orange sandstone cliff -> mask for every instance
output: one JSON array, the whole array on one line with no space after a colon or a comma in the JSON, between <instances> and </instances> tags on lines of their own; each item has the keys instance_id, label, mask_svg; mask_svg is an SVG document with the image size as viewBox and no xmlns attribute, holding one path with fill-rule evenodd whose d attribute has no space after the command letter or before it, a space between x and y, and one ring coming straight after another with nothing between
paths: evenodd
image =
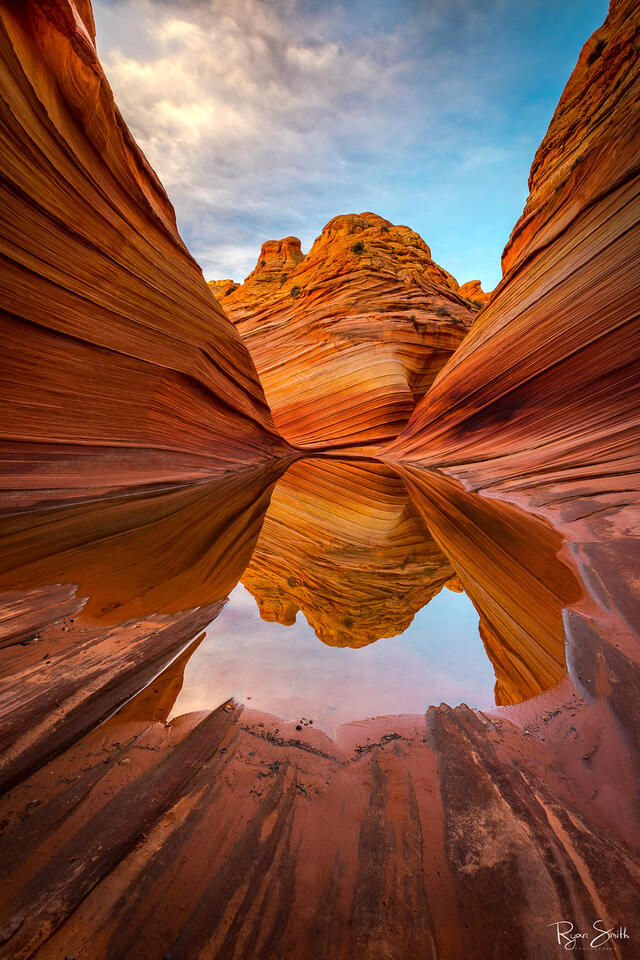
<instances>
[{"instance_id":1,"label":"orange sandstone cliff","mask_svg":"<svg viewBox=\"0 0 640 960\"><path fill-rule=\"evenodd\" d=\"M442 371L401 435L388 447L388 456L424 467L438 466L470 488L522 504L547 518L565 537L588 589L582 614L567 615L567 660L573 682L584 697L604 700L624 729L627 743L640 743L640 726L636 704L640 672L639 619L637 597L640 575L637 522L640 499L640 175L640 7L628 0L613 0L604 25L586 42L531 168L529 199L503 254L503 278L463 345Z\"/></svg>"},{"instance_id":2,"label":"orange sandstone cliff","mask_svg":"<svg viewBox=\"0 0 640 960\"><path fill-rule=\"evenodd\" d=\"M171 203L123 121L97 57L90 5L67 0L43 4L30 1L2 5L0 12L0 82L2 89L0 225L3 283L2 309L3 353L0 387L3 415L0 430L3 487L31 492L12 498L19 503L58 497L61 488L92 489L200 475L251 464L287 450L275 431L249 352L210 294L200 270L180 240Z\"/></svg>"},{"instance_id":3,"label":"orange sandstone cliff","mask_svg":"<svg viewBox=\"0 0 640 960\"><path fill-rule=\"evenodd\" d=\"M256 268L236 290L227 281L213 288L252 354L278 429L290 443L305 447L340 447L379 443L395 436L452 352L461 344L480 306L460 296L456 280L432 260L429 248L419 235L406 226L396 226L373 213L337 216L328 223L305 257L296 237L264 243Z\"/></svg>"},{"instance_id":4,"label":"orange sandstone cliff","mask_svg":"<svg viewBox=\"0 0 640 960\"><path fill-rule=\"evenodd\" d=\"M491 296L491 291L487 292L483 291L479 280L473 280L460 285L458 289L458 295L472 302L474 306L481 307L485 305L489 300Z\"/></svg>"},{"instance_id":5,"label":"orange sandstone cliff","mask_svg":"<svg viewBox=\"0 0 640 960\"><path fill-rule=\"evenodd\" d=\"M637 445L640 297L638 200L640 161L640 60L637 56L640 14L636 3L617 0L602 27L586 43L531 168L529 199L503 253L503 278L463 345L446 365L390 452L400 458L450 465L476 485L491 482L531 489L544 478L545 485L572 477L577 484L616 483L616 478L629 472L633 440Z\"/></svg>"},{"instance_id":6,"label":"orange sandstone cliff","mask_svg":"<svg viewBox=\"0 0 640 960\"><path fill-rule=\"evenodd\" d=\"M515 669L518 685L534 665L542 682L562 672L558 606L564 606L568 679L528 703L484 712L442 704L417 717L384 717L344 725L335 739L228 701L215 709L168 718L186 661L251 547L275 477L267 467L257 486L255 512L241 491L224 494L232 515L213 517L213 561L229 564L221 583L207 578L206 490L177 494L141 501L146 532L139 542L120 500L95 514L108 559L123 534L130 565L112 571L102 595L88 512L63 510L53 520L51 566L36 533L39 518L10 520L17 569L33 587L42 617L38 637L4 650L0 699L4 783L17 785L0 799L0 861L6 865L0 895L0 957L147 957L357 958L398 960L557 957L554 922L567 917L577 931L627 926L631 939L609 945L623 959L635 952L640 880L638 817L638 552L634 524L638 504L637 317L638 12L635 4L614 1L606 23L586 45L534 165L531 199L505 253L505 276L456 357L447 365L405 432L391 448L415 505L478 607L484 602L492 634L483 636L488 650L504 656L498 678L502 700L514 701L504 671ZM519 501L552 520L557 532L518 523L510 503L482 511L451 477L439 478L433 466L494 497ZM190 546L174 569L157 547L174 538ZM547 588L556 610L544 625L535 618ZM509 617L521 633L509 647L502 642ZM15 589L1 614L22 613ZM566 569L570 562L583 577L581 596ZM182 611L176 606L183 593L190 604L212 604ZM176 390L171 409L190 417ZM252 533L237 545L232 534L246 525ZM194 522L204 528L200 547L192 534ZM73 603L90 594L82 617ZM169 610L157 604L166 582ZM47 76L46 59L31 74ZM32 534L38 549L20 549ZM42 9L68 10L61 0Z\"/></svg>"}]
</instances>

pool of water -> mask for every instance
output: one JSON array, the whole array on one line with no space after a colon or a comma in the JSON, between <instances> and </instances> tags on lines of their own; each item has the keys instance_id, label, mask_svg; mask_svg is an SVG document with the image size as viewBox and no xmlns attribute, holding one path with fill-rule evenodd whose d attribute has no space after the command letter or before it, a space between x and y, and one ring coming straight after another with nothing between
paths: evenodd
<instances>
[{"instance_id":1,"label":"pool of water","mask_svg":"<svg viewBox=\"0 0 640 960\"><path fill-rule=\"evenodd\" d=\"M0 557L0 585L13 605L19 595L33 625L34 642L12 647L6 655L43 661L47 677L72 678L82 649L90 653L102 636L107 657L126 666L132 641L147 634L148 658L158 650L153 631L172 630L166 654L158 655L159 669L192 645L182 679L178 670L171 716L215 708L230 698L291 721L308 721L331 736L345 722L395 714L418 714L441 702L480 708L521 702L559 683L566 674L562 608L580 594L573 572L558 558L563 541L548 524L507 504L479 497L437 472L389 466L381 462L304 459L292 464L277 464L204 483L16 515L7 522L4 559ZM194 615L205 632L197 644L186 625ZM73 617L60 620L61 603L75 610Z\"/></svg>"},{"instance_id":2,"label":"pool of water","mask_svg":"<svg viewBox=\"0 0 640 960\"><path fill-rule=\"evenodd\" d=\"M332 737L340 723L381 715L424 712L429 705L443 701L483 708L493 705L494 672L478 634L478 614L466 595L443 588L414 618L410 626L397 637L382 638L362 648L332 647L319 640L301 612L291 626L261 621L255 598L240 584L233 590L223 612L210 626L186 667L183 686L172 711L173 716L214 707L231 697L258 709L291 720L308 719Z\"/></svg>"}]
</instances>

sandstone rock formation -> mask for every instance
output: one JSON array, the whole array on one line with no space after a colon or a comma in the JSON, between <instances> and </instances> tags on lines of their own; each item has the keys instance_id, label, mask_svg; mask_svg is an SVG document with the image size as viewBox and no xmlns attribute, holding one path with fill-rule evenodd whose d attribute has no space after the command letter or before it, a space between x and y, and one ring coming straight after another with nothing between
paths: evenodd
<instances>
[{"instance_id":1,"label":"sandstone rock formation","mask_svg":"<svg viewBox=\"0 0 640 960\"><path fill-rule=\"evenodd\" d=\"M17 514L0 520L2 551L0 570L0 748L4 753L0 776L0 788L17 779L102 719L143 686L216 616L250 560L275 481L285 465L275 464L197 484Z\"/></svg>"},{"instance_id":2,"label":"sandstone rock formation","mask_svg":"<svg viewBox=\"0 0 640 960\"><path fill-rule=\"evenodd\" d=\"M416 612L432 598L454 574L450 564L421 521L399 476L379 463L308 460L294 464L277 483L250 563L242 577L242 583L256 598L262 619L292 625L300 610L321 641L333 646L361 647L384 637L396 636L408 628Z\"/></svg>"},{"instance_id":3,"label":"sandstone rock formation","mask_svg":"<svg viewBox=\"0 0 640 960\"><path fill-rule=\"evenodd\" d=\"M208 281L208 285L211 291L217 300L220 301L229 293L238 288L239 284L230 279Z\"/></svg>"},{"instance_id":4,"label":"sandstone rock formation","mask_svg":"<svg viewBox=\"0 0 640 960\"><path fill-rule=\"evenodd\" d=\"M613 0L605 24L587 41L532 165L529 200L503 254L503 278L462 347L442 371L405 430L388 449L389 457L412 461L420 467L437 465L471 489L522 504L548 519L565 538L584 581L584 598L566 614L567 662L576 693L618 731L607 749L639 771L640 721L637 709L640 657L637 593L640 576L637 519L640 502L640 391L640 276L637 265L640 254L640 60L637 55L640 8L628 0Z\"/></svg>"},{"instance_id":5,"label":"sandstone rock formation","mask_svg":"<svg viewBox=\"0 0 640 960\"><path fill-rule=\"evenodd\" d=\"M639 248L638 197L639 144L637 95L640 82L640 65L634 52L640 15L636 4L616 0L605 23L585 45L531 168L529 199L503 254L503 279L467 339L441 373L390 452L393 456L449 465L476 486L499 482L511 489L570 482L595 492L598 484L607 489L629 470L627 456L637 435L639 337L640 278L635 267Z\"/></svg>"},{"instance_id":6,"label":"sandstone rock formation","mask_svg":"<svg viewBox=\"0 0 640 960\"><path fill-rule=\"evenodd\" d=\"M8 517L13 558L0 578L0 739L4 796L0 797L0 959L15 960L229 957L385 960L554 958L561 951L552 924L567 917L577 932L627 925L631 939L609 945L622 960L636 951L640 854L637 801L640 772L638 565L638 275L638 101L640 10L628 0L614 0L605 24L586 45L533 166L530 201L504 255L505 276L453 361L447 365L388 456L397 459L416 507L452 561L451 588L464 584L492 628L483 638L502 670L497 680L504 700L515 699L503 671L539 686L561 666L558 620L563 606L569 678L527 703L483 712L442 704L417 717L386 717L342 726L336 740L227 701L216 709L168 719L186 660L222 602L215 598L245 557L250 539L235 544L243 529L256 533L274 477L267 467L254 512L243 495L223 494L234 509L205 528L214 500L202 486L145 494L138 524L128 495L114 500L111 521L100 502L62 507L59 525L45 509ZM24 61L33 80L47 87L51 55L82 105L96 53L65 0L39 5L5 4L0 17L3 56L12 56L10 84ZM390 536L397 558L413 543L418 517L395 510L388 469L374 467L368 483L359 464L360 485L346 482L346 523L365 515ZM171 394L170 410L188 419L173 450L156 414L164 441L139 469L138 478L169 478L179 462L190 465L210 424L192 404L193 378ZM138 434L126 457L110 436L99 435L113 470L102 489L131 483ZM63 433L59 485L74 475L72 459L91 472L94 453ZM99 178L85 185L106 223L116 215L107 197L135 187L125 175L122 186ZM14 446L43 484L51 453L41 437ZM300 463L288 493L317 529ZM67 270L56 287L91 280L57 251ZM241 463L267 448L256 412L256 443L244 445ZM175 245L162 245L166 225L150 236L167 255L172 294ZM60 35L75 37L83 58L61 56ZM41 128L62 117L69 137L74 118L49 106ZM379 554L353 565L365 586ZM552 521L524 522L509 499ZM55 198L59 175L50 169L43 194ZM124 298L126 271L117 269L113 297ZM20 86L2 122L18 116ZM21 162L28 172L38 146L32 141ZM90 214L77 197L78 229ZM97 157L118 156L108 138ZM294 530L294 556L302 550L303 530ZM147 275L150 298L163 271ZM99 601L99 569L105 573L107 594ZM581 576L581 591L566 570L572 565ZM91 24L88 2L74 8ZM95 103L98 124L108 96ZM49 232L40 232L44 264ZM373 507L357 500L366 487ZM57 160L67 170L69 146ZM86 159L100 173L95 150ZM472 490L486 494L482 510Z\"/></svg>"},{"instance_id":7,"label":"sandstone rock formation","mask_svg":"<svg viewBox=\"0 0 640 960\"><path fill-rule=\"evenodd\" d=\"M258 960L284 955L301 960L386 957L390 960L553 957L559 952L551 922L571 916L577 930L592 930L593 918L602 918L609 929L623 922L634 935L640 867L627 841L634 814L622 791L597 796L611 771L597 745L612 732L576 703L548 700L538 722L445 707L431 708L425 717L397 717L344 727L337 741L228 702L211 712L166 719L185 664L182 657L117 713L0 800L0 856L6 867L0 897L3 918L0 958L64 958L72 944L77 957L102 958L250 956ZM618 767L616 780L624 782L627 771Z\"/></svg>"},{"instance_id":8,"label":"sandstone rock formation","mask_svg":"<svg viewBox=\"0 0 640 960\"><path fill-rule=\"evenodd\" d=\"M161 480L166 476L186 478L253 463L287 451L275 432L252 362L239 337L212 298L200 270L178 236L172 204L121 118L97 57L89 2L62 0L45 4L30 1L4 4L0 13L0 82L4 101L0 153L3 176L0 190L3 299L2 427L2 484L9 489L38 491L34 498L55 498L59 489L72 484L77 490Z\"/></svg>"},{"instance_id":9,"label":"sandstone rock formation","mask_svg":"<svg viewBox=\"0 0 640 960\"><path fill-rule=\"evenodd\" d=\"M396 436L446 360L464 339L478 308L459 295L457 281L432 260L429 248L419 235L405 226L395 226L374 213L338 216L328 223L305 258L295 237L264 243L257 266L242 285L223 296L224 309L237 327L255 362L277 427L288 441L297 446L343 447L374 444Z\"/></svg>"},{"instance_id":10,"label":"sandstone rock formation","mask_svg":"<svg viewBox=\"0 0 640 960\"><path fill-rule=\"evenodd\" d=\"M483 291L479 280L473 280L460 285L458 289L458 295L470 301L476 306L481 307L489 301L491 296L491 291L487 292Z\"/></svg>"},{"instance_id":11,"label":"sandstone rock formation","mask_svg":"<svg viewBox=\"0 0 640 960\"><path fill-rule=\"evenodd\" d=\"M264 297L270 297L275 290L279 290L287 276L305 259L301 249L301 243L298 238L290 236L278 241L267 241L263 243L256 267L247 277L242 285L242 293L236 298L241 302L246 300L259 301ZM240 285L235 288L239 289Z\"/></svg>"}]
</instances>

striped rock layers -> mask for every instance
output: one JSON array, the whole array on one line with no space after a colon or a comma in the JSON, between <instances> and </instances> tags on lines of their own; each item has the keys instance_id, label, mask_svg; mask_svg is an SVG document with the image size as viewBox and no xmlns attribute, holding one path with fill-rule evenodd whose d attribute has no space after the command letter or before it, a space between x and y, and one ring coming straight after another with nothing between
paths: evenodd
<instances>
[{"instance_id":1,"label":"striped rock layers","mask_svg":"<svg viewBox=\"0 0 640 960\"><path fill-rule=\"evenodd\" d=\"M549 699L544 717L523 729L516 717L477 713L466 708L431 707L425 716L384 718L344 726L335 742L311 727L297 731L294 724L227 702L215 710L168 718L191 647L117 713L55 757L0 800L0 855L6 865L0 897L4 921L0 936L2 960L49 960L72 955L92 959L227 957L365 960L554 958L559 952L552 923L570 917L577 931L590 930L596 917L612 930L624 923L634 937L640 868L626 841L635 812L619 790L602 790L612 772L601 744L601 718ZM616 787L627 771L616 769Z\"/></svg>"},{"instance_id":2,"label":"striped rock layers","mask_svg":"<svg viewBox=\"0 0 640 960\"><path fill-rule=\"evenodd\" d=\"M633 2L617 0L604 24L585 45L532 165L529 199L503 254L503 278L465 342L439 376L390 452L400 458L455 466L458 473L479 484L479 476L531 489L544 473L545 482L569 477L594 489L605 476L609 485L628 471L632 437L637 444L640 281L637 264L640 247L639 201L640 141L639 114L640 62L636 54L640 25L640 12Z\"/></svg>"},{"instance_id":3,"label":"striped rock layers","mask_svg":"<svg viewBox=\"0 0 640 960\"><path fill-rule=\"evenodd\" d=\"M640 271L640 57L640 7L629 0L614 0L603 26L586 42L531 169L529 199L503 254L504 277L463 345L443 370L404 431L388 449L388 456L424 467L436 464L471 488L517 502L546 517L569 543L587 589L580 610L566 615L568 671L578 691L615 717L637 769L640 729L636 698L640 675L640 617L637 600L640 573L637 520L640 503Z\"/></svg>"},{"instance_id":4,"label":"striped rock layers","mask_svg":"<svg viewBox=\"0 0 640 960\"><path fill-rule=\"evenodd\" d=\"M399 635L410 626L416 612L431 600L454 575L452 567L420 519L399 476L380 463L307 460L294 464L277 483L250 563L241 580L256 599L263 619L287 625L294 624L299 609L322 642L339 647L362 647L381 638Z\"/></svg>"},{"instance_id":5,"label":"striped rock layers","mask_svg":"<svg viewBox=\"0 0 640 960\"><path fill-rule=\"evenodd\" d=\"M373 213L337 216L329 222L304 258L297 237L264 243L257 267L237 289L227 281L214 288L253 357L278 429L289 442L302 447L324 446L334 448L377 443L395 437L451 353L461 344L480 306L460 296L456 280L432 260L429 248L419 235L405 226L396 226Z\"/></svg>"},{"instance_id":6,"label":"striped rock layers","mask_svg":"<svg viewBox=\"0 0 640 960\"><path fill-rule=\"evenodd\" d=\"M3 411L1 435L3 486L35 493L13 497L17 504L58 497L64 488L79 491L209 473L264 459L287 448L277 436L250 355L210 294L200 270L178 236L172 204L121 118L97 57L90 4L63 0L43 4L3 4L0 14L0 159L4 176L0 185L0 246L3 280L2 314L3 354L0 389Z\"/></svg>"}]
</instances>

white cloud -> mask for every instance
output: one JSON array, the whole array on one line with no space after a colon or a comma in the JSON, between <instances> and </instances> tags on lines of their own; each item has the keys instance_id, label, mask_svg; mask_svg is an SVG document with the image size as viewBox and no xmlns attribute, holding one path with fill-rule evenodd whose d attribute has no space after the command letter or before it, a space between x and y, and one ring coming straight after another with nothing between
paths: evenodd
<instances>
[{"instance_id":1,"label":"white cloud","mask_svg":"<svg viewBox=\"0 0 640 960\"><path fill-rule=\"evenodd\" d=\"M503 0L394 0L322 0L95 0L99 52L122 113L173 200L182 234L209 278L231 275L240 280L254 267L262 240L295 233L307 248L327 220L338 213L370 209L420 230L445 267L456 272L455 253L460 281L476 274L492 287L496 280L501 248L521 208L528 169L539 135L527 140L515 109L511 118L503 105L515 70L523 70L509 32L509 18L521 15ZM468 258L491 268L491 277L465 260L465 238L475 231ZM504 209L490 234L491 212ZM502 199L510 188L514 196L506 208ZM507 32L501 41L496 25ZM487 252L477 257L482 241Z\"/></svg>"},{"instance_id":2,"label":"white cloud","mask_svg":"<svg viewBox=\"0 0 640 960\"><path fill-rule=\"evenodd\" d=\"M389 39L385 52L369 41L355 49L315 34L304 36L294 3L269 5L257 0L207 4L155 4L148 0L125 0L111 7L100 46L103 63L123 115L172 198L195 255L200 251L206 273L229 271L241 277L253 267L264 233L251 244L238 241L254 229L268 230L273 220L288 220L299 229L301 208L308 207L307 192L326 191L330 184L349 184L362 156L385 152L405 138L404 121L392 111L403 71L403 58L390 56L401 41ZM118 33L119 22L138 32L138 42L131 47L127 32ZM101 3L96 8L100 28Z\"/></svg>"}]
</instances>

